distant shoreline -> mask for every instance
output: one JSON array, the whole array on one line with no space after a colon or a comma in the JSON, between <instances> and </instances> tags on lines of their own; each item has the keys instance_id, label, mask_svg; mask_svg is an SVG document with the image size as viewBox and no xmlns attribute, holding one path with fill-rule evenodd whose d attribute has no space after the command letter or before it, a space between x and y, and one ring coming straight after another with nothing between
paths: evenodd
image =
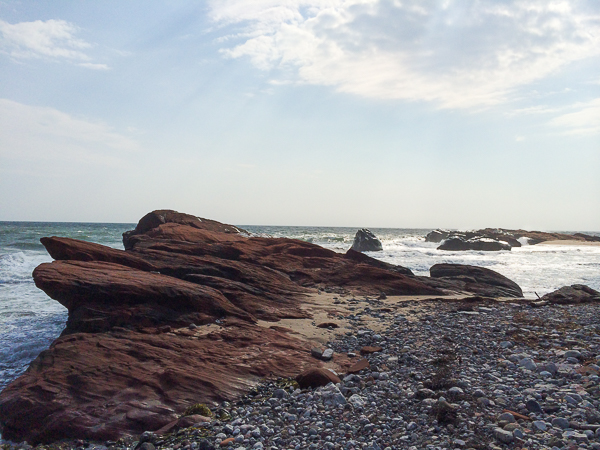
<instances>
[{"instance_id":1,"label":"distant shoreline","mask_svg":"<svg viewBox=\"0 0 600 450\"><path fill-rule=\"evenodd\" d=\"M553 240L541 242L535 245L545 245L560 246L558 245L567 246L589 246L600 247L600 242L595 242L575 240Z\"/></svg>"}]
</instances>

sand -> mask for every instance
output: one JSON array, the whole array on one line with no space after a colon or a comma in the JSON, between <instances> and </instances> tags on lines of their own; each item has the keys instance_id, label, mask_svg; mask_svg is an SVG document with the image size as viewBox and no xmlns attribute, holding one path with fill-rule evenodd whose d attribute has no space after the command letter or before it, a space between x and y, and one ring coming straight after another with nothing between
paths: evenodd
<instances>
[{"instance_id":1,"label":"sand","mask_svg":"<svg viewBox=\"0 0 600 450\"><path fill-rule=\"evenodd\" d=\"M277 322L258 321L258 325L266 328L274 326L286 328L292 331L298 338L307 340L318 347L323 347L329 341L333 340L349 331L356 332L357 328L351 326L351 322L355 324L359 323L358 329L367 328L377 332L388 328L390 324L398 314L402 314L410 321L417 321L431 309L435 307L435 301L455 302L473 295L430 296L390 296L385 299L378 301L376 305L372 304L373 297L368 301L363 297L359 296L324 293L319 294L315 292L307 297L302 307L311 314L313 318L301 319L283 319ZM364 313L360 321L346 319L345 317L351 314L360 314L365 308L369 308L373 311L379 310L382 316L380 319ZM336 323L339 328L319 328L318 325L324 323ZM524 301L524 299L504 298L495 300L505 302L517 302ZM336 299L341 303L335 304Z\"/></svg>"}]
</instances>

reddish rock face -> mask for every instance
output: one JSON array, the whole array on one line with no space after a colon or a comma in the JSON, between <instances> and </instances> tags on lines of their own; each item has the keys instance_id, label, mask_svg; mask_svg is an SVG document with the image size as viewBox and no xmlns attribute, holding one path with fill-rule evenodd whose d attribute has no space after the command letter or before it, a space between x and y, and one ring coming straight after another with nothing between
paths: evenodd
<instances>
[{"instance_id":1,"label":"reddish rock face","mask_svg":"<svg viewBox=\"0 0 600 450\"><path fill-rule=\"evenodd\" d=\"M219 318L227 316L237 317L247 321L254 321L253 316L232 304L221 292L214 289L163 275L142 271L111 263L101 262L56 261L40 265L35 269L33 274L36 285L54 299L58 301L70 311L65 334L76 332L99 332L108 331L115 326L131 326L139 328L166 325L185 327L191 323L200 324L210 323Z\"/></svg>"},{"instance_id":2,"label":"reddish rock face","mask_svg":"<svg viewBox=\"0 0 600 450\"><path fill-rule=\"evenodd\" d=\"M370 364L367 359L361 359L348 368L346 372L348 374L354 374L358 373L363 370L370 367Z\"/></svg>"},{"instance_id":3,"label":"reddish rock face","mask_svg":"<svg viewBox=\"0 0 600 450\"><path fill-rule=\"evenodd\" d=\"M159 335L146 334L120 329L105 333L79 333L61 337L32 363L28 371L5 389L0 396L0 415L3 425L3 437L17 441L45 442L71 437L99 440L115 439L125 433L140 433L146 430L157 430L175 420L191 404L234 398L252 387L258 378L270 375L293 376L310 364L314 364L306 344L280 331L240 323L205 335L187 329Z\"/></svg>"},{"instance_id":4,"label":"reddish rock face","mask_svg":"<svg viewBox=\"0 0 600 450\"><path fill-rule=\"evenodd\" d=\"M291 239L248 237L232 226L162 209L146 215L132 232L124 234L126 252L87 242L55 237L41 240L56 261L40 265L33 273L36 285L70 310L65 333L31 363L30 369L0 393L0 423L4 439L37 443L67 438L114 439L124 434L157 430L173 422L189 405L234 398L263 376L294 376L315 362L310 353L310 345L278 327L266 328L256 325L256 319L270 320L309 316L301 307L309 288L332 288L372 295L433 295L481 288L494 277L463 281L462 273L440 278L416 277L406 268L383 263L356 252L339 254L310 243ZM211 323L227 326L211 333L202 325Z\"/></svg>"}]
</instances>

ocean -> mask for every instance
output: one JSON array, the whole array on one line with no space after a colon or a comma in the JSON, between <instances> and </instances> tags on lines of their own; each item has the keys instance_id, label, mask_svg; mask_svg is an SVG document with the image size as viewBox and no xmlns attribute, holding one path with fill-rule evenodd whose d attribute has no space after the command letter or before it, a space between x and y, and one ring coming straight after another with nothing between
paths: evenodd
<instances>
[{"instance_id":1,"label":"ocean","mask_svg":"<svg viewBox=\"0 0 600 450\"><path fill-rule=\"evenodd\" d=\"M45 236L59 236L80 239L122 249L121 233L134 228L135 224L67 223L0 222L0 390L24 371L32 360L62 332L67 318L67 310L35 287L31 274L36 265L52 260L38 240ZM535 293L542 295L565 285L582 283L600 291L600 246L526 246L503 252L448 252L435 250L439 244L425 242L424 237L431 229L371 229L382 242L384 250L369 255L384 261L408 267L417 275L428 275L430 267L437 263L458 263L488 267L506 276L519 284L528 298L535 298ZM317 227L239 226L257 235L302 239L339 252L345 252L352 244L356 228ZM589 234L600 234L583 231Z\"/></svg>"}]
</instances>

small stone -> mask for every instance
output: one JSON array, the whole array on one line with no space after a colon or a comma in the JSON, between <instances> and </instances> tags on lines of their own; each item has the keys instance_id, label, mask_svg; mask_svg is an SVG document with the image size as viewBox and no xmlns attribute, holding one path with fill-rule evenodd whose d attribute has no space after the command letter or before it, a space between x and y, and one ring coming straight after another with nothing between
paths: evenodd
<instances>
[{"instance_id":1,"label":"small stone","mask_svg":"<svg viewBox=\"0 0 600 450\"><path fill-rule=\"evenodd\" d=\"M283 389L278 389L273 392L273 397L277 399L281 399L285 398L289 396L288 392L287 392Z\"/></svg>"},{"instance_id":2,"label":"small stone","mask_svg":"<svg viewBox=\"0 0 600 450\"><path fill-rule=\"evenodd\" d=\"M452 387L448 390L448 394L456 396L463 395L464 393L464 391L459 387L458 387L454 386L456 387Z\"/></svg>"},{"instance_id":3,"label":"small stone","mask_svg":"<svg viewBox=\"0 0 600 450\"><path fill-rule=\"evenodd\" d=\"M557 418L552 419L551 423L553 427L555 427L565 429L570 427L570 424L568 420L564 418L561 418L557 417Z\"/></svg>"},{"instance_id":4,"label":"small stone","mask_svg":"<svg viewBox=\"0 0 600 450\"><path fill-rule=\"evenodd\" d=\"M502 422L512 423L516 422L515 418L514 417L511 413L506 412L504 413L503 413L498 416L498 420L499 422L504 421Z\"/></svg>"},{"instance_id":5,"label":"small stone","mask_svg":"<svg viewBox=\"0 0 600 450\"><path fill-rule=\"evenodd\" d=\"M533 421L532 425L534 429L541 431L546 431L547 427L546 423L542 421Z\"/></svg>"},{"instance_id":6,"label":"small stone","mask_svg":"<svg viewBox=\"0 0 600 450\"><path fill-rule=\"evenodd\" d=\"M526 407L528 411L532 412L537 414L542 413L542 409L540 405L537 401L531 399L526 402Z\"/></svg>"},{"instance_id":7,"label":"small stone","mask_svg":"<svg viewBox=\"0 0 600 450\"><path fill-rule=\"evenodd\" d=\"M495 428L494 431L494 437L499 441L506 444L513 442L514 438L513 433L506 431L501 428Z\"/></svg>"},{"instance_id":8,"label":"small stone","mask_svg":"<svg viewBox=\"0 0 600 450\"><path fill-rule=\"evenodd\" d=\"M324 350L321 356L321 359L325 361L328 361L332 359L333 357L334 352L333 349L327 348L328 349Z\"/></svg>"},{"instance_id":9,"label":"small stone","mask_svg":"<svg viewBox=\"0 0 600 450\"><path fill-rule=\"evenodd\" d=\"M366 402L364 398L357 394L354 394L348 398L348 402L354 406L356 407L360 407L365 406Z\"/></svg>"},{"instance_id":10,"label":"small stone","mask_svg":"<svg viewBox=\"0 0 600 450\"><path fill-rule=\"evenodd\" d=\"M143 443L137 447L137 450L155 450L155 445L150 442L145 442Z\"/></svg>"},{"instance_id":11,"label":"small stone","mask_svg":"<svg viewBox=\"0 0 600 450\"><path fill-rule=\"evenodd\" d=\"M321 359L323 352L321 349L317 348L312 348L311 351L311 355L316 358L319 359Z\"/></svg>"},{"instance_id":12,"label":"small stone","mask_svg":"<svg viewBox=\"0 0 600 450\"><path fill-rule=\"evenodd\" d=\"M524 358L519 361L519 365L531 371L535 371L537 367L536 363L530 358Z\"/></svg>"},{"instance_id":13,"label":"small stone","mask_svg":"<svg viewBox=\"0 0 600 450\"><path fill-rule=\"evenodd\" d=\"M564 355L565 358L573 358L580 359L582 356L580 351L574 350L568 350L570 351L566 351Z\"/></svg>"}]
</instances>

